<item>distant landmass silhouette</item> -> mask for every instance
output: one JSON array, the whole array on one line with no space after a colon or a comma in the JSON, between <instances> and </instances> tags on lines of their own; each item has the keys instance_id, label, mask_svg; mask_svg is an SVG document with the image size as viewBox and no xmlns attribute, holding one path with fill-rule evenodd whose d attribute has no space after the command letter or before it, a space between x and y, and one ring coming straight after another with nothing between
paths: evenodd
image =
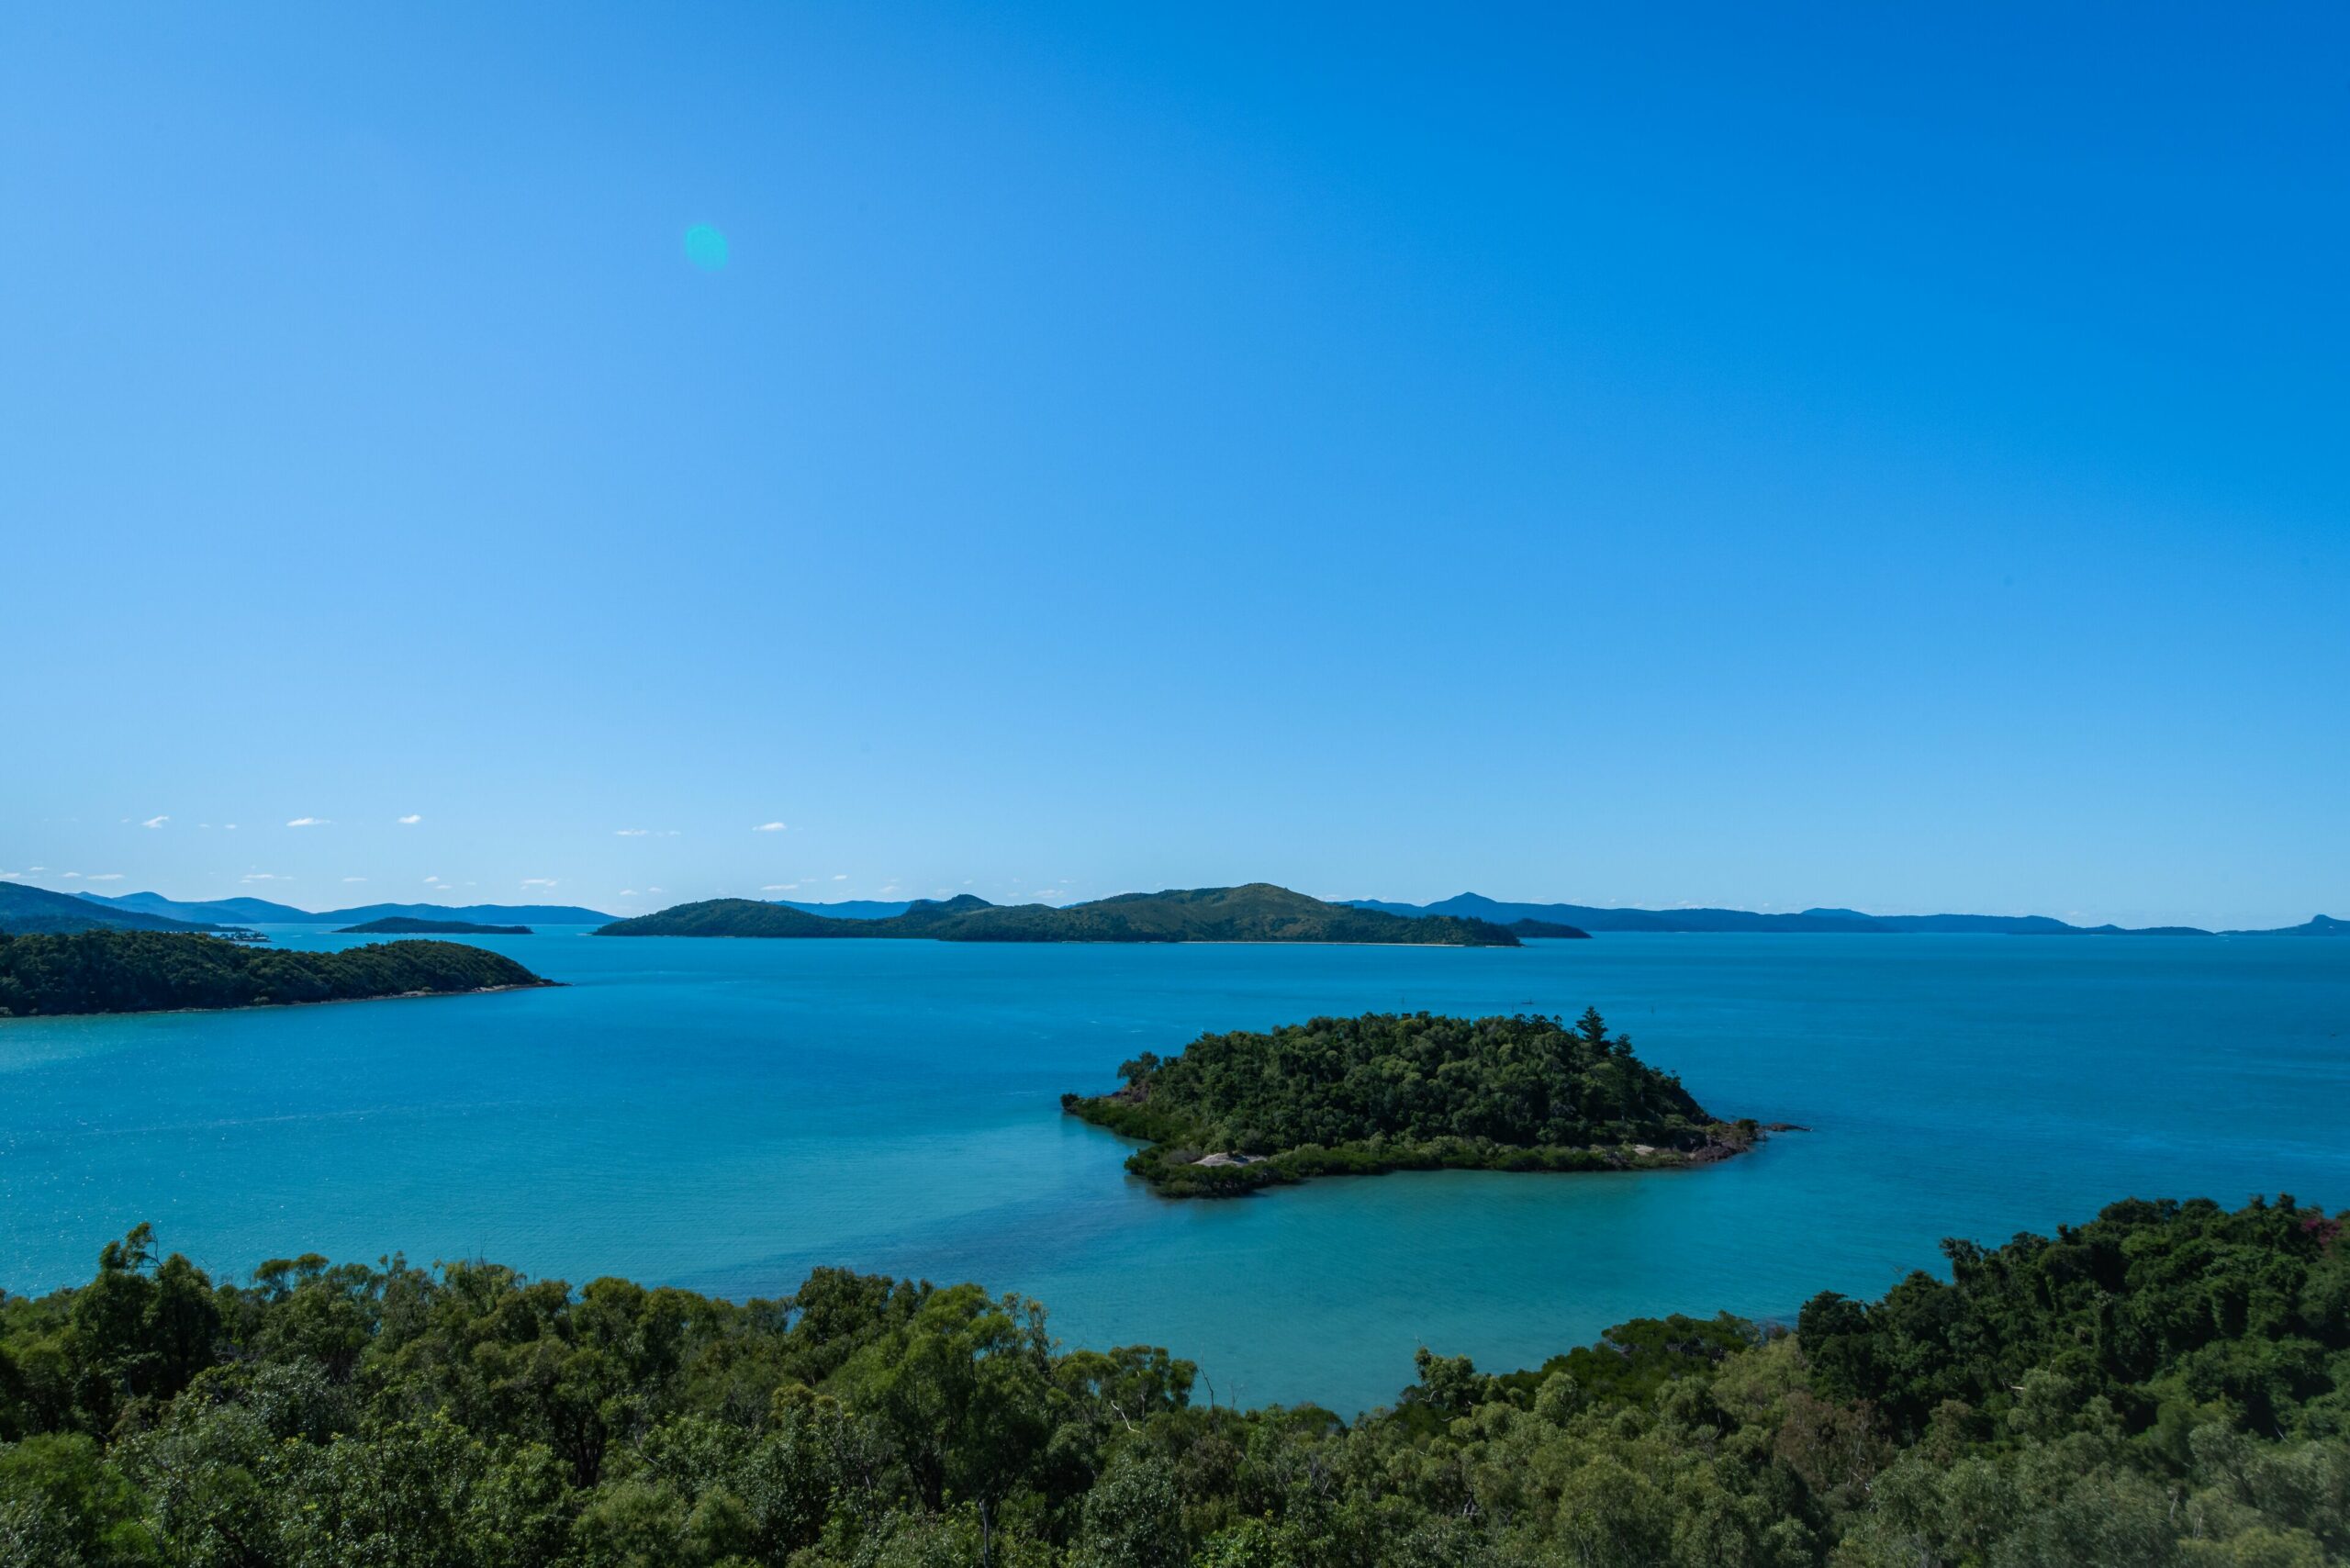
<instances>
[{"instance_id":1,"label":"distant landmass silhouette","mask_svg":"<svg viewBox=\"0 0 2350 1568\"><path fill-rule=\"evenodd\" d=\"M480 904L453 906L428 903L378 903L316 913L261 899L238 898L212 901L174 901L150 890L116 896L83 892L77 897L109 908L186 922L228 922L241 924L347 924L393 918L512 924L601 924L614 919L610 914L580 906Z\"/></svg>"},{"instance_id":2,"label":"distant landmass silhouette","mask_svg":"<svg viewBox=\"0 0 2350 1568\"><path fill-rule=\"evenodd\" d=\"M1814 908L1788 914L1709 908L1664 910L1504 902L1468 892L1438 902L1419 904L1374 900L1348 901L1355 906L1413 918L1438 916L1473 919L1512 927L1524 921L1572 925L1587 932L1738 933L1798 933L1833 935L1961 934L2173 936L2210 935L2216 933L2191 926L2124 927L2113 924L2080 927L2053 917L1967 914L1874 915L1841 908ZM2350 935L2350 923L2320 914L2305 924L2272 930L2228 931L2227 935Z\"/></svg>"},{"instance_id":3,"label":"distant landmass silhouette","mask_svg":"<svg viewBox=\"0 0 2350 1568\"><path fill-rule=\"evenodd\" d=\"M811 913L795 906L735 899L699 901L604 926L597 935L842 939L907 938L974 942L1306 942L1516 946L1518 936L1496 924L1439 916L1406 920L1386 913L1329 902L1268 884L1125 895L1062 907L1035 904L999 907L968 893L944 902L915 901L901 914L884 918L845 919Z\"/></svg>"},{"instance_id":4,"label":"distant landmass silhouette","mask_svg":"<svg viewBox=\"0 0 2350 1568\"><path fill-rule=\"evenodd\" d=\"M778 905L829 918L861 920L876 920L894 918L907 913L914 901L891 902L888 901L849 900L828 902L815 902L787 900L772 901Z\"/></svg>"},{"instance_id":5,"label":"distant landmass silhouette","mask_svg":"<svg viewBox=\"0 0 2350 1568\"><path fill-rule=\"evenodd\" d=\"M108 901L85 898L10 881L0 881L0 933L17 935L67 935L94 930L120 930L214 932L221 927L207 919L187 920L134 908L114 907Z\"/></svg>"}]
</instances>

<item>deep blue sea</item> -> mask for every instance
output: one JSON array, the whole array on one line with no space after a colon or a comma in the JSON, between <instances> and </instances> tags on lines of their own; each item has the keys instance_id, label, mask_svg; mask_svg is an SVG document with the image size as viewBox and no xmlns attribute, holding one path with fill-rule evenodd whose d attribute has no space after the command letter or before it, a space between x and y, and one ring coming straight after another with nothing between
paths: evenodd
<instances>
[{"instance_id":1,"label":"deep blue sea","mask_svg":"<svg viewBox=\"0 0 2350 1568\"><path fill-rule=\"evenodd\" d=\"M2350 945L2316 939L1614 935L1505 950L1298 946L1042 946L598 938L553 927L528 937L480 939L567 986L536 992L224 1013L0 1023L0 1286L34 1293L87 1278L100 1245L141 1220L213 1271L239 1276L270 1256L490 1258L577 1282L608 1272L738 1296L786 1293L817 1262L985 1285L1039 1297L1070 1344L1158 1343L1198 1361L1224 1402L1316 1401L1348 1413L1393 1399L1421 1342L1496 1370L1534 1363L1628 1316L1677 1310L1785 1316L1820 1288L1873 1296L1959 1234L1989 1241L2083 1217L2119 1196L2292 1194L2350 1205ZM1374 1009L1575 1014L1594 1003L1718 1114L1808 1124L1750 1157L1695 1171L1613 1175L1423 1174L1318 1182L1237 1203L1165 1202L1124 1175L1122 1143L1059 1114L1060 1092L1110 1088L1117 1063L1146 1047L1170 1054L1198 1033ZM281 946L334 946L357 939L278 927Z\"/></svg>"}]
</instances>

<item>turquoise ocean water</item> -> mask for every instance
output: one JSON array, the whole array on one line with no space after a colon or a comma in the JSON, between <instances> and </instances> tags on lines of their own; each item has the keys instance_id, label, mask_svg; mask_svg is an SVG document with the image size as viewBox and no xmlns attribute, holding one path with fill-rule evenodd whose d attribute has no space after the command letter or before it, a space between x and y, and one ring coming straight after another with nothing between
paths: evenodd
<instances>
[{"instance_id":1,"label":"turquoise ocean water","mask_svg":"<svg viewBox=\"0 0 2350 1568\"><path fill-rule=\"evenodd\" d=\"M1494 1369L1533 1363L1628 1316L1674 1310L1786 1316L1821 1287L1874 1295L1953 1234L1991 1240L2081 1217L2118 1196L2293 1194L2350 1205L2350 944L2300 940L1619 935L1496 951L1330 946L1141 946L610 939L554 928L481 942L569 984L559 991L222 1014L0 1023L0 1286L29 1293L86 1279L102 1242L147 1219L166 1245L233 1276L274 1255L487 1257L577 1282L606 1272L740 1296L787 1292L817 1262L984 1284L1038 1296L1069 1343L1156 1342L1199 1361L1223 1401L1317 1400L1347 1413L1393 1398L1421 1342ZM1751 1157L1699 1171L1605 1176L1409 1175L1321 1182L1241 1202L1174 1204L1149 1196L1121 1170L1124 1145L1058 1114L1060 1092L1110 1087L1117 1063L1143 1048L1172 1053L1196 1033L1372 1009L1574 1014L1594 1003L1715 1112L1809 1124ZM335 946L356 940L280 927L282 946Z\"/></svg>"}]
</instances>

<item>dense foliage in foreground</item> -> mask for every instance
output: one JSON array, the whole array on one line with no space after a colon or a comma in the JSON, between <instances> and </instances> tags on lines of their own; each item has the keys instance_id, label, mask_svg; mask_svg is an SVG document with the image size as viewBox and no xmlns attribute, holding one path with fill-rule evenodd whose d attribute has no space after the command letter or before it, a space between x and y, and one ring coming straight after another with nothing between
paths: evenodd
<instances>
[{"instance_id":1,"label":"dense foliage in foreground","mask_svg":"<svg viewBox=\"0 0 2350 1568\"><path fill-rule=\"evenodd\" d=\"M1192 1368L1155 1350L1061 1350L1033 1303L822 1270L789 1300L740 1305L602 1279L577 1292L490 1265L332 1267L317 1256L265 1264L246 1287L218 1286L140 1230L106 1249L92 1284L42 1300L0 1300L0 1566L448 1564L455 1568L1026 1564L1094 1568L2315 1568L2350 1554L2350 1252L2333 1220L2285 1199L2229 1213L2210 1202L2116 1204L2091 1224L1990 1249L1948 1243L1952 1282L1916 1274L1873 1305L1821 1295L1787 1336L1729 1318L1637 1320L1537 1370L1495 1377L1426 1350L1399 1406L1348 1425L1313 1407L1242 1412L1190 1404Z\"/></svg>"},{"instance_id":2,"label":"dense foliage in foreground","mask_svg":"<svg viewBox=\"0 0 2350 1568\"><path fill-rule=\"evenodd\" d=\"M1128 1159L1128 1169L1170 1196L1222 1196L1319 1174L1356 1174L1416 1169L1591 1171L1684 1164L1744 1150L1760 1136L1752 1122L1724 1124L1708 1115L1674 1077L1638 1061L1626 1036L1612 1036L1594 1009L1571 1028L1547 1016L1462 1018L1425 1014L1323 1017L1270 1031L1203 1035L1171 1059L1147 1053L1120 1067L1125 1087L1105 1097L1063 1096L1069 1113L1150 1145Z\"/></svg>"},{"instance_id":3,"label":"dense foliage in foreground","mask_svg":"<svg viewBox=\"0 0 2350 1568\"><path fill-rule=\"evenodd\" d=\"M453 992L549 983L514 961L476 947L446 942L400 941L324 953L252 947L209 936L129 931L92 931L64 935L0 935L0 1017L232 1007Z\"/></svg>"},{"instance_id":4,"label":"dense foliage in foreground","mask_svg":"<svg viewBox=\"0 0 2350 1568\"><path fill-rule=\"evenodd\" d=\"M1001 907L968 894L940 902L915 900L902 913L879 919L840 918L791 906L736 899L702 901L611 924L594 934L610 936L655 935L1012 942L1304 942L1516 946L1516 935L1486 922L1442 917L1415 919L1319 900L1259 882L1237 887L1128 894L1063 907L1036 904Z\"/></svg>"}]
</instances>

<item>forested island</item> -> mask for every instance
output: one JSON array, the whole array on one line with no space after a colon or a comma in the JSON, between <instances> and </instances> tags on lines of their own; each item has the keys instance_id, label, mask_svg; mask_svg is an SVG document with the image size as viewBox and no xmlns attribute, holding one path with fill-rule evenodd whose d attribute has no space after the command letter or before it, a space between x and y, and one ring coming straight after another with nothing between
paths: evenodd
<instances>
[{"instance_id":1,"label":"forested island","mask_svg":"<svg viewBox=\"0 0 2350 1568\"><path fill-rule=\"evenodd\" d=\"M397 941L324 953L258 948L207 935L123 930L95 930L69 935L0 935L0 1018L238 1007L475 992L554 984L509 958L470 946L437 941Z\"/></svg>"},{"instance_id":2,"label":"forested island","mask_svg":"<svg viewBox=\"0 0 2350 1568\"><path fill-rule=\"evenodd\" d=\"M1066 1112L1147 1146L1129 1158L1126 1168L1167 1196L1234 1196L1313 1176L1444 1169L1564 1172L1665 1168L1710 1162L1750 1149L1762 1134L1753 1121L1725 1122L1706 1112L1674 1077L1640 1063L1595 1009L1572 1026L1542 1015L1468 1019L1422 1014L1325 1017L1270 1031L1203 1035L1171 1059L1147 1052L1118 1069L1125 1086L1104 1096L1064 1095Z\"/></svg>"},{"instance_id":3,"label":"forested island","mask_svg":"<svg viewBox=\"0 0 2350 1568\"><path fill-rule=\"evenodd\" d=\"M578 1289L491 1264L332 1263L316 1253L263 1263L246 1283L217 1282L141 1226L105 1249L90 1284L36 1300L0 1294L0 1561L14 1568L409 1564L453 1568L2319 1568L2350 1559L2350 1265L2338 1220L2284 1197L2229 1212L2210 1202L2121 1202L2089 1223L1992 1248L1945 1242L1951 1282L1915 1272L1874 1304L1820 1294L1788 1331L1726 1316L1633 1320L1537 1368L1496 1376L1427 1349L1395 1406L1350 1421L1312 1406L1247 1410L1192 1402L1196 1368L1157 1349L1065 1350L1035 1302L820 1269L792 1296L742 1305L604 1278Z\"/></svg>"},{"instance_id":4,"label":"forested island","mask_svg":"<svg viewBox=\"0 0 2350 1568\"><path fill-rule=\"evenodd\" d=\"M1591 933L1579 927L1559 922L1528 918L1511 921L1505 927L1521 939L1589 939Z\"/></svg>"},{"instance_id":5,"label":"forested island","mask_svg":"<svg viewBox=\"0 0 2350 1568\"><path fill-rule=\"evenodd\" d=\"M736 899L703 901L609 924L594 935L614 936L675 935L771 938L890 939L1014 942L1293 942L1517 946L1518 936L1493 923L1444 916L1411 918L1322 901L1268 884L1130 894L1064 907L1037 904L1002 907L968 894L943 902L915 901L901 914L870 920L815 914L790 905Z\"/></svg>"},{"instance_id":6,"label":"forested island","mask_svg":"<svg viewBox=\"0 0 2350 1568\"><path fill-rule=\"evenodd\" d=\"M532 934L531 926L518 924L505 925L474 924L459 921L393 916L340 928L335 935L527 935Z\"/></svg>"}]
</instances>

